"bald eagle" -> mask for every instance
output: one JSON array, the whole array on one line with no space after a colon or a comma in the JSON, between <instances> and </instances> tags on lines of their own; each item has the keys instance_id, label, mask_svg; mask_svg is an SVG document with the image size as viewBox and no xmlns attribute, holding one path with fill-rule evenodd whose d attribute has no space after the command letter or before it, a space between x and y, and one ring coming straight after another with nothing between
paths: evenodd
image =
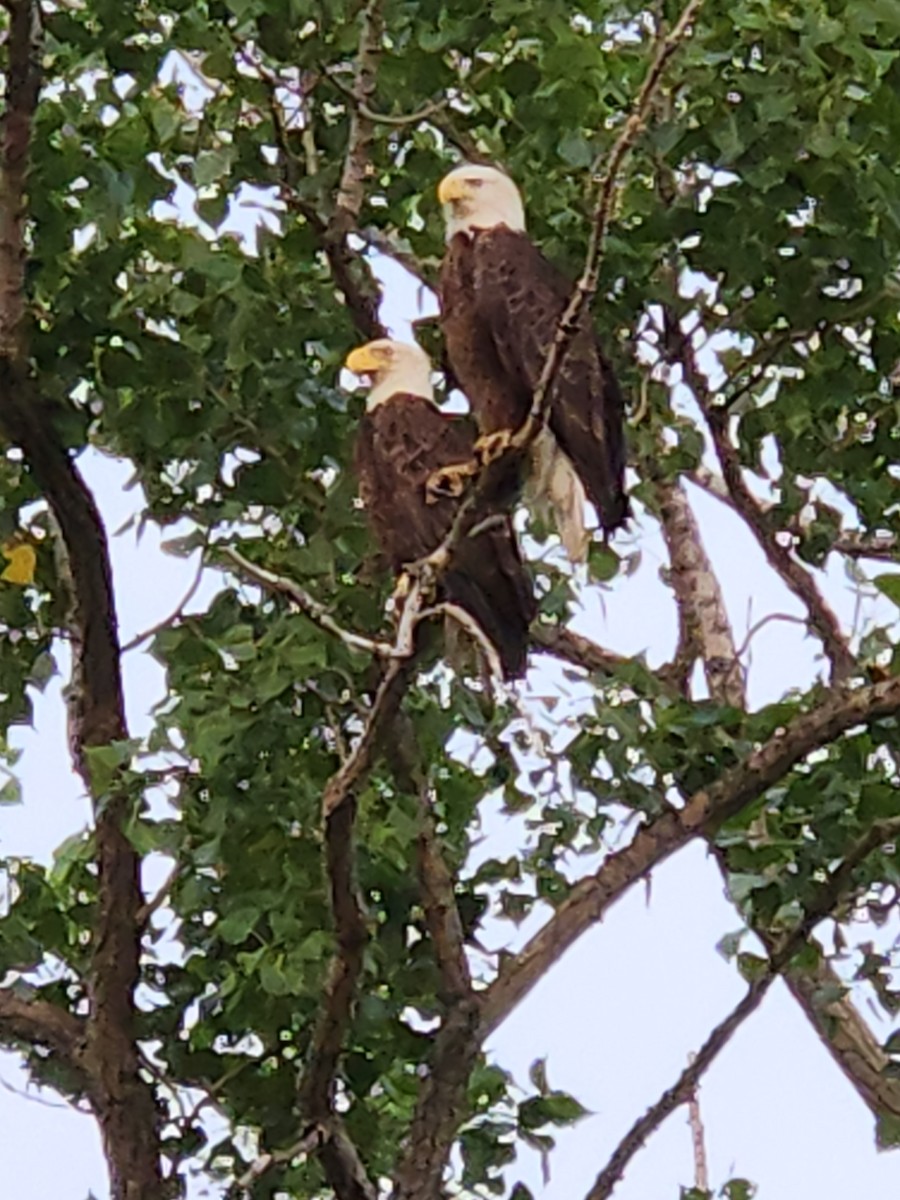
<instances>
[{"instance_id":1,"label":"bald eagle","mask_svg":"<svg viewBox=\"0 0 900 1200\"><path fill-rule=\"evenodd\" d=\"M461 495L435 494L433 478L448 466L458 494L462 491L459 466L474 462L475 433L466 419L441 413L434 401L429 357L417 346L380 338L352 351L345 364L352 373L369 376L370 390L356 440L355 461L362 500L374 535L395 573L436 550L449 533ZM497 651L506 679L520 677L525 672L529 626L536 613L535 601L508 516L500 514L490 517L459 543L448 569L441 575L439 599L458 605L475 620Z\"/></svg>"},{"instance_id":2,"label":"bald eagle","mask_svg":"<svg viewBox=\"0 0 900 1200\"><path fill-rule=\"evenodd\" d=\"M539 377L574 286L548 262L526 233L523 201L512 179L493 166L464 165L446 175L437 192L445 213L447 246L440 277L441 322L451 371L468 397L481 434L479 448L485 461L501 452L510 435L526 418ZM533 497L553 509L564 546L573 562L585 559L589 538L584 519L585 493L596 508L602 529L611 533L626 521L629 506L624 491L625 446L623 400L616 377L596 338L589 311L584 313L579 330L567 347L550 392L548 424L534 445L530 487Z\"/></svg>"}]
</instances>

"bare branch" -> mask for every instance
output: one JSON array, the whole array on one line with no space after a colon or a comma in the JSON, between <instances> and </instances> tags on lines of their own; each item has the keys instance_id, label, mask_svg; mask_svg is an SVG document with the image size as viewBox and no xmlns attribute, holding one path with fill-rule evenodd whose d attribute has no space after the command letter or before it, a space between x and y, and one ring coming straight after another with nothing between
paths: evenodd
<instances>
[{"instance_id":1,"label":"bare branch","mask_svg":"<svg viewBox=\"0 0 900 1200\"><path fill-rule=\"evenodd\" d=\"M686 693L691 672L697 657L701 659L711 697L718 703L740 708L744 706L743 678L721 589L703 544L700 532L686 493L679 483L666 481L656 484L663 533L671 560L671 582L677 601L681 631L674 678L682 692Z\"/></svg>"},{"instance_id":2,"label":"bare branch","mask_svg":"<svg viewBox=\"0 0 900 1200\"><path fill-rule=\"evenodd\" d=\"M894 679L850 692L831 694L821 705L800 716L709 787L694 794L680 811L669 811L639 830L629 845L609 856L596 873L578 882L545 925L507 965L482 997L482 1026L485 1036L501 1023L547 971L550 966L636 882L694 837L708 835L719 825L761 795L816 748L827 744L855 725L893 715L900 711L900 679Z\"/></svg>"},{"instance_id":3,"label":"bare branch","mask_svg":"<svg viewBox=\"0 0 900 1200\"><path fill-rule=\"evenodd\" d=\"M735 652L736 657L739 661L749 648L754 637L767 625L774 622L782 622L801 625L806 627L807 623L804 619L791 614L775 612L767 614L752 625L745 636L744 640Z\"/></svg>"},{"instance_id":4,"label":"bare branch","mask_svg":"<svg viewBox=\"0 0 900 1200\"><path fill-rule=\"evenodd\" d=\"M724 410L707 406L706 413L713 441L726 483L736 507L754 534L768 560L787 586L807 608L811 627L820 638L831 665L832 681L839 682L851 677L857 671L857 664L836 616L817 586L811 574L795 558L791 550L779 540L778 533L771 526L745 481L736 450L727 430L728 415Z\"/></svg>"},{"instance_id":5,"label":"bare branch","mask_svg":"<svg viewBox=\"0 0 900 1200\"><path fill-rule=\"evenodd\" d=\"M232 547L222 547L221 552L237 566L243 574L267 590L285 595L311 620L325 631L334 635L350 648L368 652L379 657L391 658L399 654L397 647L390 643L358 634L343 628L331 616L326 606L292 580L269 571L248 559Z\"/></svg>"},{"instance_id":6,"label":"bare branch","mask_svg":"<svg viewBox=\"0 0 900 1200\"><path fill-rule=\"evenodd\" d=\"M694 1087L688 1098L689 1122L691 1130L695 1169L694 1186L699 1191L705 1192L709 1191L709 1178L704 1129L698 1095L698 1088ZM695 1057L692 1053L689 1057L689 1065L694 1062Z\"/></svg>"},{"instance_id":7,"label":"bare branch","mask_svg":"<svg viewBox=\"0 0 900 1200\"><path fill-rule=\"evenodd\" d=\"M141 929L145 928L153 914L166 903L170 895L172 887L180 875L182 868L181 864L176 862L169 872L164 882L155 895L151 899L141 906L136 915L136 922Z\"/></svg>"},{"instance_id":8,"label":"bare branch","mask_svg":"<svg viewBox=\"0 0 900 1200\"><path fill-rule=\"evenodd\" d=\"M665 1118L694 1094L699 1080L742 1023L758 1008L770 986L804 944L815 926L831 912L852 884L852 874L866 857L900 831L900 818L875 825L850 851L841 864L818 890L817 895L794 930L783 940L766 965L752 981L745 996L730 1014L715 1028L674 1085L632 1126L587 1194L586 1200L608 1200L629 1162Z\"/></svg>"},{"instance_id":9,"label":"bare branch","mask_svg":"<svg viewBox=\"0 0 900 1200\"><path fill-rule=\"evenodd\" d=\"M171 614L141 633L136 635L121 647L121 654L130 652L152 637L173 625L183 614L187 606L196 594L201 584L206 565L201 555L193 580L176 607Z\"/></svg>"}]
</instances>

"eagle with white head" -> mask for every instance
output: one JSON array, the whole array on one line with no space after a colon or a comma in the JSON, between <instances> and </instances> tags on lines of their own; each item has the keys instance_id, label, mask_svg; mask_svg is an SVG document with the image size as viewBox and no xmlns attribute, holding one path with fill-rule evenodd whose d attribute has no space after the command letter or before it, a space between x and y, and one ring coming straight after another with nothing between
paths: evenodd
<instances>
[{"instance_id":1,"label":"eagle with white head","mask_svg":"<svg viewBox=\"0 0 900 1200\"><path fill-rule=\"evenodd\" d=\"M441 412L434 400L430 359L420 347L381 338L351 351L345 363L350 372L367 377L370 389L356 439L355 462L361 496L374 536L395 574L436 551L449 533L462 498L462 475L473 470L475 433L467 419ZM520 677L526 669L529 626L536 613L535 600L508 515L498 514L483 522L456 546L451 563L441 576L438 598L464 608L496 649L506 679ZM441 478L445 468L453 468L447 475L459 485L455 493L435 491L435 480Z\"/></svg>"},{"instance_id":2,"label":"eagle with white head","mask_svg":"<svg viewBox=\"0 0 900 1200\"><path fill-rule=\"evenodd\" d=\"M440 277L441 322L450 368L469 400L480 432L479 449L483 461L497 456L528 415L537 383L574 286L550 264L526 233L523 200L514 182L496 167L466 164L448 173L437 190L445 214L447 246ZM550 504L566 550L573 561L584 561L590 536L585 525L584 501L592 501L604 532L611 533L626 521L629 510L624 488L625 451L623 398L612 367L603 352L587 311L562 358L551 389L547 427L534 445L530 490L536 500Z\"/></svg>"}]
</instances>

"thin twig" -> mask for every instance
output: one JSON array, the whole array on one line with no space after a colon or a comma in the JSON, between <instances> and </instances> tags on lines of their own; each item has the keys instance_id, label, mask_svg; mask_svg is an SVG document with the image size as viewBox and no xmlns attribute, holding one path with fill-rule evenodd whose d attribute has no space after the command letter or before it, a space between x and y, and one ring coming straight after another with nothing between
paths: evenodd
<instances>
[{"instance_id":1,"label":"thin twig","mask_svg":"<svg viewBox=\"0 0 900 1200\"><path fill-rule=\"evenodd\" d=\"M171 614L148 629L136 635L121 647L121 653L125 654L135 649L143 643L174 624L183 614L185 609L196 594L201 584L206 565L201 554L194 577L189 587Z\"/></svg>"},{"instance_id":2,"label":"thin twig","mask_svg":"<svg viewBox=\"0 0 900 1200\"><path fill-rule=\"evenodd\" d=\"M331 616L326 606L288 577L278 575L254 563L232 547L221 547L221 552L237 566L243 574L268 590L285 595L312 621L325 631L332 634L352 649L365 651L382 658L405 657L405 653L394 644L372 638L344 629Z\"/></svg>"},{"instance_id":3,"label":"thin twig","mask_svg":"<svg viewBox=\"0 0 900 1200\"><path fill-rule=\"evenodd\" d=\"M172 887L179 876L182 868L180 864L176 862L172 867L164 882L152 899L145 903L138 911L136 915L136 921L139 927L145 927L151 916L163 906L169 897Z\"/></svg>"},{"instance_id":4,"label":"thin twig","mask_svg":"<svg viewBox=\"0 0 900 1200\"><path fill-rule=\"evenodd\" d=\"M703 1192L709 1192L709 1179L704 1129L698 1094L698 1087L691 1091L688 1099L689 1121L691 1132L694 1157L694 1186L696 1190ZM696 1055L690 1054L689 1059L689 1064L693 1063Z\"/></svg>"},{"instance_id":5,"label":"thin twig","mask_svg":"<svg viewBox=\"0 0 900 1200\"><path fill-rule=\"evenodd\" d=\"M900 817L876 825L848 852L841 864L820 887L814 901L807 908L802 919L774 952L751 983L745 996L726 1018L715 1028L679 1078L633 1126L622 1140L584 1200L608 1200L628 1164L647 1139L669 1115L695 1092L700 1079L743 1022L758 1008L774 980L787 968L791 960L803 946L814 927L830 913L851 885L853 873L869 854L896 835L900 828Z\"/></svg>"},{"instance_id":6,"label":"thin twig","mask_svg":"<svg viewBox=\"0 0 900 1200\"><path fill-rule=\"evenodd\" d=\"M740 660L747 651L754 637L768 624L777 621L795 624L807 627L808 623L805 619L787 613L769 613L751 626L740 646L735 652L735 660Z\"/></svg>"}]
</instances>

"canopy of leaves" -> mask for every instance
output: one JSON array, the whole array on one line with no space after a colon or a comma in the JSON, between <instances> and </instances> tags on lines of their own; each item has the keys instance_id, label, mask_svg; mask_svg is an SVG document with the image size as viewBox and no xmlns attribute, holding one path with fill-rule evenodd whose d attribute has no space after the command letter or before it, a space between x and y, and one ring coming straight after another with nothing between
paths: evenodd
<instances>
[{"instance_id":1,"label":"canopy of leaves","mask_svg":"<svg viewBox=\"0 0 900 1200\"><path fill-rule=\"evenodd\" d=\"M148 0L48 6L29 189L33 372L58 434L75 455L88 444L131 461L155 522L192 521L192 548L224 542L310 590L347 629L381 634L390 583L373 552L348 464L361 400L340 390L340 363L362 336L334 278L327 240L355 116L352 95L361 23L357 0ZM744 467L759 467L764 447L777 452L781 486L764 520L813 565L824 562L843 522L820 488L832 484L852 509L860 535L900 535L897 497L900 215L900 7L893 0L707 1L692 35L673 61L616 195L595 315L638 417L630 435L635 497L648 523L659 510L658 485L694 471L704 451L697 421L674 411L659 363L669 350L661 315L733 336L714 401L731 406L728 428ZM176 621L153 639L171 689L152 736L132 761L130 838L143 855L161 850L179 866L168 900L144 942L141 1036L174 1086L212 1090L231 1131L210 1146L200 1120L172 1115L165 1147L172 1173L196 1166L227 1179L244 1169L234 1130L253 1129L268 1148L297 1140L297 1078L321 1003L333 941L320 823L321 793L360 729L378 677L371 661L298 613L230 576L208 612ZM638 4L387 2L373 97L374 125L357 244L390 247L432 280L444 238L434 187L451 164L475 154L502 162L523 188L533 238L574 276L582 267L594 197L592 173L608 153L654 53L654 18ZM594 681L586 716L530 776L503 732L512 714L502 703L488 716L470 686L441 670L420 676L405 700L467 940L476 937L485 913L517 921L538 903L559 904L621 806L652 817L716 779L818 698L796 695L753 715L715 700L693 701L635 660ZM360 993L339 1074L346 1125L371 1179L391 1176L445 1001L416 877L421 799L388 755L357 798L358 879L368 928ZM720 832L734 898L748 918L778 930L803 909L824 870L875 821L898 815L895 721L851 732L800 766ZM0 543L25 536L37 554L26 575L0 579L0 733L30 716L29 689L47 680L51 640L66 618L46 513L19 454L0 460ZM68 843L50 872L13 862L14 903L0 922L0 961L20 973L52 960L66 968L45 994L78 1012L97 893L92 842ZM471 1076L460 1170L463 1186L503 1192L519 1138L546 1151L550 1129L583 1115L577 1100L543 1087L528 1095L482 1059ZM513 857L461 876L488 792L530 818L532 831ZM273 1166L258 1194L320 1195L321 1170L313 1155ZM567 612L571 578L542 559L534 567L546 624ZM888 630L867 631L858 672L891 672L898 659ZM894 856L877 852L858 871L858 892L900 884ZM157 959L153 938L174 918L184 955ZM477 771L446 748L460 730L483 752ZM78 1084L36 1055L34 1070L70 1093ZM610 590L622 562L597 548L597 564ZM350 257L350 277L363 292L372 287L363 259ZM888 962L867 965L889 1004ZM707 282L687 298L684 271L700 272ZM896 575L888 568L880 590L897 601ZM562 759L570 762L574 787L560 784ZM166 804L152 791L164 770Z\"/></svg>"}]
</instances>

